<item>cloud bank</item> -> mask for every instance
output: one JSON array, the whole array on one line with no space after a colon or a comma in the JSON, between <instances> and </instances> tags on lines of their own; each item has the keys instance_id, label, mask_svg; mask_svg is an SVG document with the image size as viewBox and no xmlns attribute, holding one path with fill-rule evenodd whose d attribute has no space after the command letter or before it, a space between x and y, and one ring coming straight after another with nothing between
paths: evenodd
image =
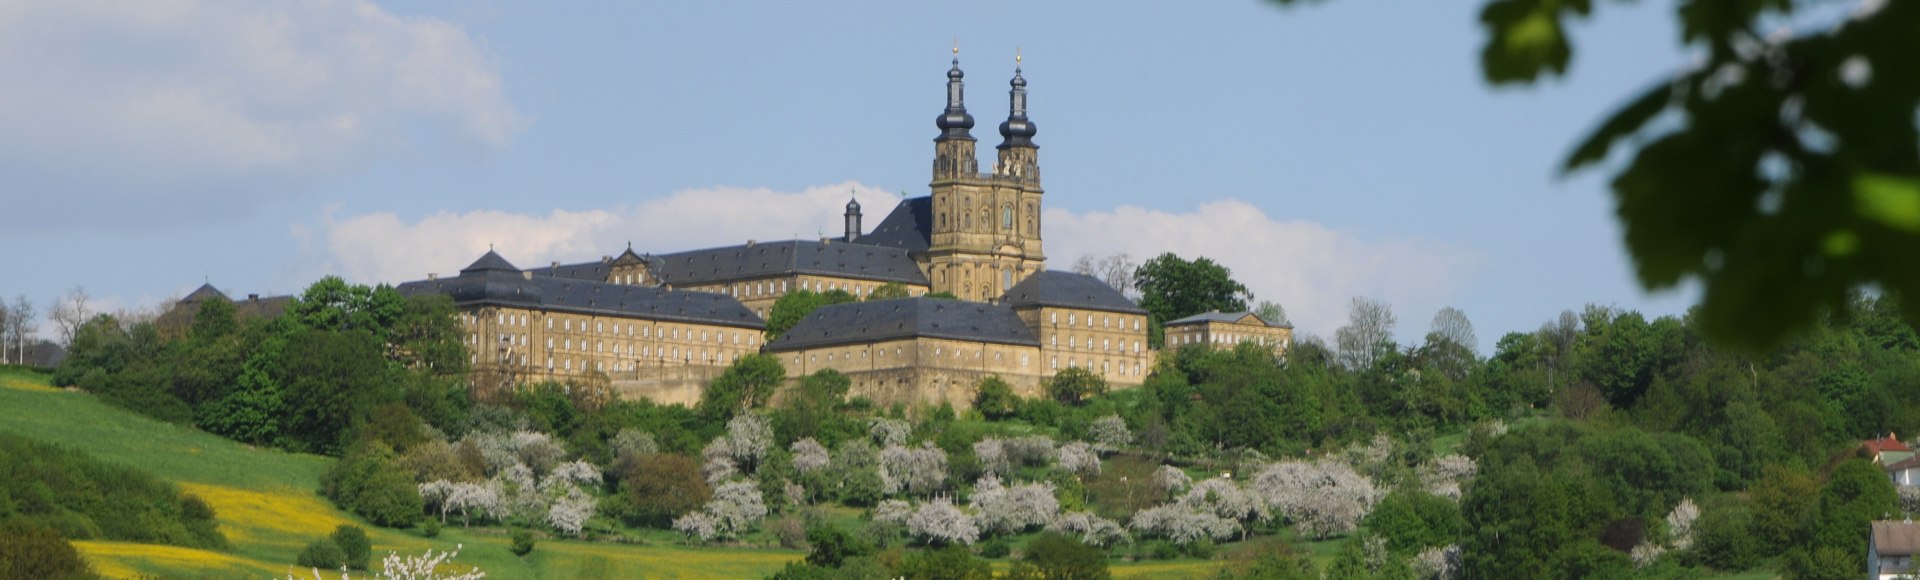
<instances>
[{"instance_id":1,"label":"cloud bank","mask_svg":"<svg viewBox=\"0 0 1920 580\"><path fill-rule=\"evenodd\" d=\"M318 264L362 282L396 282L424 278L428 272L451 275L492 246L520 267L590 260L621 251L629 241L638 252L666 253L742 242L840 235L842 209L850 191L856 192L866 212L865 225L870 230L899 201L899 196L854 182L789 193L764 189L718 188L691 190L622 210L556 211L543 216L486 211L434 214L410 221L388 213L326 218L308 242ZM1276 219L1246 202L1228 199L1207 203L1190 212L1177 213L1129 207L1080 214L1058 209L1046 211L1045 234L1050 267L1066 270L1078 256L1126 253L1138 262L1167 251L1191 259L1202 255L1224 264L1261 299L1281 302L1300 331L1327 336L1345 320L1348 299L1359 294L1390 302L1400 316L1403 337L1424 332L1426 319L1449 301L1475 260L1466 252L1416 240L1368 240L1309 222Z\"/></svg>"},{"instance_id":2,"label":"cloud bank","mask_svg":"<svg viewBox=\"0 0 1920 580\"><path fill-rule=\"evenodd\" d=\"M461 27L434 19L396 16L369 2L353 0L165 0L130 2L107 0L29 0L0 3L0 79L0 150L0 197L10 208L0 216L2 226L145 225L218 220L298 189L300 183L381 157L440 147L489 149L503 146L522 121L504 96L496 65Z\"/></svg>"}]
</instances>

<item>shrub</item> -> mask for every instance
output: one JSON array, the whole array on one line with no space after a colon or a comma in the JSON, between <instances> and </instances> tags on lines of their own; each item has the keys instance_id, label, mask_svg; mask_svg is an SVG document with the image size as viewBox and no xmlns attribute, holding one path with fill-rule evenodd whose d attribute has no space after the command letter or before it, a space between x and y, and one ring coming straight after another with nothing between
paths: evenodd
<instances>
[{"instance_id":1,"label":"shrub","mask_svg":"<svg viewBox=\"0 0 1920 580\"><path fill-rule=\"evenodd\" d=\"M436 538L441 531L441 525L438 520L428 519L422 529L422 536L426 538Z\"/></svg>"},{"instance_id":2,"label":"shrub","mask_svg":"<svg viewBox=\"0 0 1920 580\"><path fill-rule=\"evenodd\" d=\"M806 532L806 540L813 546L805 560L808 564L829 568L839 568L846 560L870 554L873 550L872 546L830 524L823 524L810 527Z\"/></svg>"},{"instance_id":3,"label":"shrub","mask_svg":"<svg viewBox=\"0 0 1920 580\"><path fill-rule=\"evenodd\" d=\"M321 482L323 494L341 507L366 518L374 524L386 527L409 527L423 517L424 502L415 483L413 471L402 465L397 456L383 443L371 441L357 444L323 474Z\"/></svg>"},{"instance_id":4,"label":"shrub","mask_svg":"<svg viewBox=\"0 0 1920 580\"><path fill-rule=\"evenodd\" d=\"M12 434L0 434L0 480L0 517L15 516L30 526L50 528L65 539L101 539L215 549L225 549L227 540L216 530L213 510L201 499L181 493L176 486L134 469L98 461L83 452L46 444Z\"/></svg>"},{"instance_id":5,"label":"shrub","mask_svg":"<svg viewBox=\"0 0 1920 580\"><path fill-rule=\"evenodd\" d=\"M980 551L980 556L988 558L1003 558L1008 556L1011 552L1011 547L1009 542L1003 537L995 537L981 544Z\"/></svg>"},{"instance_id":6,"label":"shrub","mask_svg":"<svg viewBox=\"0 0 1920 580\"><path fill-rule=\"evenodd\" d=\"M343 524L337 527L330 537L334 544L339 548L343 555L345 564L354 570L367 570L372 548L371 543L364 529L357 526Z\"/></svg>"},{"instance_id":7,"label":"shrub","mask_svg":"<svg viewBox=\"0 0 1920 580\"><path fill-rule=\"evenodd\" d=\"M993 577L990 563L976 557L963 546L949 545L943 548L916 551L907 557L900 570L901 575L908 578L924 578L962 580L989 580Z\"/></svg>"},{"instance_id":8,"label":"shrub","mask_svg":"<svg viewBox=\"0 0 1920 580\"><path fill-rule=\"evenodd\" d=\"M40 579L85 578L91 576L87 563L73 546L53 529L35 525L15 518L0 526L0 578L33 578Z\"/></svg>"},{"instance_id":9,"label":"shrub","mask_svg":"<svg viewBox=\"0 0 1920 580\"><path fill-rule=\"evenodd\" d=\"M769 530L783 548L792 549L800 549L805 547L806 537L806 531L803 523L798 517L789 516L775 521L768 526Z\"/></svg>"},{"instance_id":10,"label":"shrub","mask_svg":"<svg viewBox=\"0 0 1920 580\"><path fill-rule=\"evenodd\" d=\"M302 567L335 570L340 568L345 560L345 555L335 543L329 540L316 540L311 543L297 556L296 563Z\"/></svg>"},{"instance_id":11,"label":"shrub","mask_svg":"<svg viewBox=\"0 0 1920 580\"><path fill-rule=\"evenodd\" d=\"M1020 577L1024 571L1029 577L1078 580L1089 579L1103 579L1111 577L1105 557L1099 550L1063 535L1052 533L1044 533L1028 544L1020 566L1016 566L1015 575Z\"/></svg>"},{"instance_id":12,"label":"shrub","mask_svg":"<svg viewBox=\"0 0 1920 580\"><path fill-rule=\"evenodd\" d=\"M513 532L511 538L512 543L511 548L512 553L517 556L525 556L533 551L535 544L535 539L533 534L530 530L520 529Z\"/></svg>"},{"instance_id":13,"label":"shrub","mask_svg":"<svg viewBox=\"0 0 1920 580\"><path fill-rule=\"evenodd\" d=\"M1020 404L1020 400L1007 383L996 375L992 375L977 381L973 407L980 412L985 419L992 421L998 421L1012 416Z\"/></svg>"},{"instance_id":14,"label":"shrub","mask_svg":"<svg viewBox=\"0 0 1920 580\"><path fill-rule=\"evenodd\" d=\"M685 456L673 454L644 454L632 461L632 469L622 476L622 487L629 501L632 523L665 528L675 516L700 508L711 496L712 491L702 476L699 464Z\"/></svg>"}]
</instances>

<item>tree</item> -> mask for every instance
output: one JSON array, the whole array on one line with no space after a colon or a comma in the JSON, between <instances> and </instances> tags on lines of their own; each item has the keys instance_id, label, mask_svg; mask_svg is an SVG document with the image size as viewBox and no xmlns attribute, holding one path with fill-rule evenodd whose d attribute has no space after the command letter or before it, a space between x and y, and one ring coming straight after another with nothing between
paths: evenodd
<instances>
[{"instance_id":1,"label":"tree","mask_svg":"<svg viewBox=\"0 0 1920 580\"><path fill-rule=\"evenodd\" d=\"M1336 330L1335 337L1341 363L1351 370L1369 370L1381 357L1396 351L1392 333L1397 322L1390 306L1383 302L1364 297L1354 297L1350 303L1349 324Z\"/></svg>"},{"instance_id":2,"label":"tree","mask_svg":"<svg viewBox=\"0 0 1920 580\"><path fill-rule=\"evenodd\" d=\"M88 305L91 298L83 286L75 285L65 294L55 300L50 310L49 317L56 325L62 347L71 345L74 336L80 326L90 320L93 314Z\"/></svg>"},{"instance_id":3,"label":"tree","mask_svg":"<svg viewBox=\"0 0 1920 580\"><path fill-rule=\"evenodd\" d=\"M1429 333L1437 334L1453 343L1461 346L1472 352L1477 353L1477 341L1472 324L1463 311L1448 305L1437 312L1432 322Z\"/></svg>"},{"instance_id":4,"label":"tree","mask_svg":"<svg viewBox=\"0 0 1920 580\"><path fill-rule=\"evenodd\" d=\"M1071 367L1059 371L1052 377L1046 380L1045 389L1049 397L1064 404L1079 405L1090 397L1107 392L1107 385L1104 378L1084 368L1078 367Z\"/></svg>"},{"instance_id":5,"label":"tree","mask_svg":"<svg viewBox=\"0 0 1920 580\"><path fill-rule=\"evenodd\" d=\"M874 301L905 298L909 297L910 293L903 283L896 282L889 282L873 289L867 296L865 300L870 301Z\"/></svg>"},{"instance_id":6,"label":"tree","mask_svg":"<svg viewBox=\"0 0 1920 580\"><path fill-rule=\"evenodd\" d=\"M11 353L7 348L7 334L8 322L10 314L9 307L3 300L0 300L0 365L8 364L11 359Z\"/></svg>"},{"instance_id":7,"label":"tree","mask_svg":"<svg viewBox=\"0 0 1920 580\"><path fill-rule=\"evenodd\" d=\"M1028 544L1020 564L1015 566L1009 575L1014 578L1042 580L1104 580L1112 577L1105 556L1097 549L1066 536L1054 533L1043 533Z\"/></svg>"},{"instance_id":8,"label":"tree","mask_svg":"<svg viewBox=\"0 0 1920 580\"><path fill-rule=\"evenodd\" d=\"M1763 348L1818 322L1824 312L1843 310L1850 290L1874 286L1901 297L1909 321L1920 321L1920 272L1910 266L1920 254L1920 216L1911 203L1920 196L1920 137L1912 120L1920 94L1920 38L1910 27L1920 19L1920 6L1912 2L1863 2L1846 17L1794 18L1830 5L1816 0L1773 0L1723 3L1681 2L1674 11L1681 42L1694 48L1701 61L1657 81L1602 122L1576 146L1561 167L1568 172L1606 164L1617 168L1611 186L1639 280L1648 289L1670 288L1697 279L1704 287L1697 319L1705 336L1733 345ZM1574 52L1568 36L1572 21L1590 17L1595 1L1487 0L1479 16L1488 33L1480 64L1485 80L1494 84L1528 84L1564 74Z\"/></svg>"},{"instance_id":9,"label":"tree","mask_svg":"<svg viewBox=\"0 0 1920 580\"><path fill-rule=\"evenodd\" d=\"M664 528L673 517L700 508L711 496L712 492L701 474L699 464L691 458L675 454L648 454L637 457L629 471L622 476L621 485L630 502L634 523Z\"/></svg>"},{"instance_id":10,"label":"tree","mask_svg":"<svg viewBox=\"0 0 1920 580\"><path fill-rule=\"evenodd\" d=\"M1283 306L1277 302L1261 300L1252 312L1270 325L1287 325L1291 323Z\"/></svg>"},{"instance_id":11,"label":"tree","mask_svg":"<svg viewBox=\"0 0 1920 580\"><path fill-rule=\"evenodd\" d=\"M1245 311L1251 295L1246 287L1233 279L1229 269L1202 256L1190 262L1172 253L1165 253L1139 266L1134 272L1133 285L1142 293L1138 305L1150 313L1150 319L1156 330L1167 321L1210 311L1231 312ZM1148 336L1153 347L1159 347L1163 341L1163 332L1155 331Z\"/></svg>"},{"instance_id":12,"label":"tree","mask_svg":"<svg viewBox=\"0 0 1920 580\"><path fill-rule=\"evenodd\" d=\"M765 336L767 341L773 341L790 329L812 312L824 306L854 302L858 299L843 290L834 290L823 292L808 290L798 290L784 295L777 299L768 315Z\"/></svg>"},{"instance_id":13,"label":"tree","mask_svg":"<svg viewBox=\"0 0 1920 580\"><path fill-rule=\"evenodd\" d=\"M330 536L332 543L338 547L344 556L343 563L350 568L357 570L367 570L372 548L371 541L363 528L347 524L343 524L338 526Z\"/></svg>"},{"instance_id":14,"label":"tree","mask_svg":"<svg viewBox=\"0 0 1920 580\"><path fill-rule=\"evenodd\" d=\"M976 382L974 406L986 419L996 421L1013 415L1018 408L1020 400L1007 383L996 375L990 375Z\"/></svg>"},{"instance_id":15,"label":"tree","mask_svg":"<svg viewBox=\"0 0 1920 580\"><path fill-rule=\"evenodd\" d=\"M989 562L973 555L966 547L956 544L951 544L946 547L917 551L906 558L900 569L900 576L908 578L935 580L990 580L993 576Z\"/></svg>"},{"instance_id":16,"label":"tree","mask_svg":"<svg viewBox=\"0 0 1920 580\"><path fill-rule=\"evenodd\" d=\"M702 414L714 419L729 419L739 411L766 406L779 385L785 380L786 369L776 356L765 354L750 354L736 359L722 374L711 382L703 392L699 406Z\"/></svg>"},{"instance_id":17,"label":"tree","mask_svg":"<svg viewBox=\"0 0 1920 580\"><path fill-rule=\"evenodd\" d=\"M1122 294L1128 294L1135 289L1135 272L1139 265L1131 260L1127 253L1121 252L1097 259L1090 255L1084 255L1077 259L1071 268L1072 272L1098 278Z\"/></svg>"},{"instance_id":18,"label":"tree","mask_svg":"<svg viewBox=\"0 0 1920 580\"><path fill-rule=\"evenodd\" d=\"M25 353L26 343L38 328L34 321L37 313L33 305L24 294L16 295L15 300L9 309L9 316L7 322L6 334L14 343L16 349L15 356L12 360L17 364L26 364ZM4 347L4 341L0 341L0 348Z\"/></svg>"}]
</instances>

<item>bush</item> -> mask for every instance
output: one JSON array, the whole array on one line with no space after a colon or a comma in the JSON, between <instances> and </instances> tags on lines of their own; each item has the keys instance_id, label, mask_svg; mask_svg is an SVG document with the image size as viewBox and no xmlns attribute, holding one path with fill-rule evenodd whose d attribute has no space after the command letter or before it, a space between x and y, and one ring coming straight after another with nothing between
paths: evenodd
<instances>
[{"instance_id":1,"label":"bush","mask_svg":"<svg viewBox=\"0 0 1920 580\"><path fill-rule=\"evenodd\" d=\"M340 507L363 517L379 526L402 528L411 526L423 517L424 504L414 480L413 472L402 464L390 448L378 441L365 441L354 446L321 476L322 493Z\"/></svg>"},{"instance_id":2,"label":"bush","mask_svg":"<svg viewBox=\"0 0 1920 580\"><path fill-rule=\"evenodd\" d=\"M627 515L633 524L666 528L674 517L701 508L711 496L713 492L702 476L699 463L685 456L665 453L640 455L632 461L630 470L622 476L621 486L627 499Z\"/></svg>"},{"instance_id":3,"label":"bush","mask_svg":"<svg viewBox=\"0 0 1920 580\"><path fill-rule=\"evenodd\" d=\"M1008 556L1011 552L1011 547L1008 541L1003 537L995 537L981 544L980 551L980 556L988 558L1003 558Z\"/></svg>"},{"instance_id":4,"label":"bush","mask_svg":"<svg viewBox=\"0 0 1920 580\"><path fill-rule=\"evenodd\" d=\"M1096 548L1083 544L1077 540L1063 535L1048 532L1040 535L1028 544L1020 564L1013 568L1014 577L1070 580L1099 580L1111 577L1105 556Z\"/></svg>"},{"instance_id":5,"label":"bush","mask_svg":"<svg viewBox=\"0 0 1920 580\"><path fill-rule=\"evenodd\" d=\"M901 575L908 578L928 578L962 580L989 580L993 577L990 563L976 557L962 545L950 544L943 548L920 550L908 555L900 571Z\"/></svg>"},{"instance_id":6,"label":"bush","mask_svg":"<svg viewBox=\"0 0 1920 580\"><path fill-rule=\"evenodd\" d=\"M345 564L354 570L367 570L372 548L371 543L364 529L357 526L343 524L337 527L330 538L343 554Z\"/></svg>"},{"instance_id":7,"label":"bush","mask_svg":"<svg viewBox=\"0 0 1920 580\"><path fill-rule=\"evenodd\" d=\"M182 494L176 486L134 469L98 461L83 452L47 444L11 434L0 434L0 485L0 519L11 516L32 527L50 528L65 539L100 539L224 550L227 540L217 531L213 511L205 502L193 496Z\"/></svg>"},{"instance_id":8,"label":"bush","mask_svg":"<svg viewBox=\"0 0 1920 580\"><path fill-rule=\"evenodd\" d=\"M441 525L439 521L434 519L427 519L422 529L422 536L426 538L435 538L441 533Z\"/></svg>"},{"instance_id":9,"label":"bush","mask_svg":"<svg viewBox=\"0 0 1920 580\"><path fill-rule=\"evenodd\" d=\"M511 549L512 553L517 556L525 556L533 551L535 544L535 539L533 534L530 530L520 529L513 532L511 538L512 542Z\"/></svg>"},{"instance_id":10,"label":"bush","mask_svg":"<svg viewBox=\"0 0 1920 580\"><path fill-rule=\"evenodd\" d=\"M801 549L806 547L806 538L807 534L803 523L798 517L788 516L775 521L768 525L768 530L776 539L782 548L793 549Z\"/></svg>"},{"instance_id":11,"label":"bush","mask_svg":"<svg viewBox=\"0 0 1920 580\"><path fill-rule=\"evenodd\" d=\"M1168 560L1180 557L1180 548L1166 540L1156 539L1139 544L1136 557L1141 559Z\"/></svg>"},{"instance_id":12,"label":"bush","mask_svg":"<svg viewBox=\"0 0 1920 580\"><path fill-rule=\"evenodd\" d=\"M20 519L13 519L0 526L0 578L24 578L47 579L82 578L91 577L87 563L70 543L53 529L35 525Z\"/></svg>"},{"instance_id":13,"label":"bush","mask_svg":"<svg viewBox=\"0 0 1920 580\"><path fill-rule=\"evenodd\" d=\"M295 563L302 567L335 570L339 569L343 564L346 556L338 546L330 540L317 540L307 545L297 558Z\"/></svg>"}]
</instances>

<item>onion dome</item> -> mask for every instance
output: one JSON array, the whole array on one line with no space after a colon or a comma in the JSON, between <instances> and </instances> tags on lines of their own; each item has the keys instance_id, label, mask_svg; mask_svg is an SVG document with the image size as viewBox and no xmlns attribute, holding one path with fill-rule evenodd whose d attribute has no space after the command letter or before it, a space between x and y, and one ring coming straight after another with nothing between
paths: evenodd
<instances>
[{"instance_id":1,"label":"onion dome","mask_svg":"<svg viewBox=\"0 0 1920 580\"><path fill-rule=\"evenodd\" d=\"M974 125L974 119L966 110L964 104L963 73L958 64L956 46L952 67L948 72L947 95L947 105L945 111L936 119L936 126L941 129L942 133L938 140L974 140L969 131Z\"/></svg>"},{"instance_id":2,"label":"onion dome","mask_svg":"<svg viewBox=\"0 0 1920 580\"><path fill-rule=\"evenodd\" d=\"M999 132L1004 137L1000 148L1013 147L1037 147L1031 139L1037 132L1037 128L1026 116L1026 84L1019 65L1020 57L1016 56L1016 72L1010 83L1010 113L1008 119L999 126Z\"/></svg>"}]
</instances>

